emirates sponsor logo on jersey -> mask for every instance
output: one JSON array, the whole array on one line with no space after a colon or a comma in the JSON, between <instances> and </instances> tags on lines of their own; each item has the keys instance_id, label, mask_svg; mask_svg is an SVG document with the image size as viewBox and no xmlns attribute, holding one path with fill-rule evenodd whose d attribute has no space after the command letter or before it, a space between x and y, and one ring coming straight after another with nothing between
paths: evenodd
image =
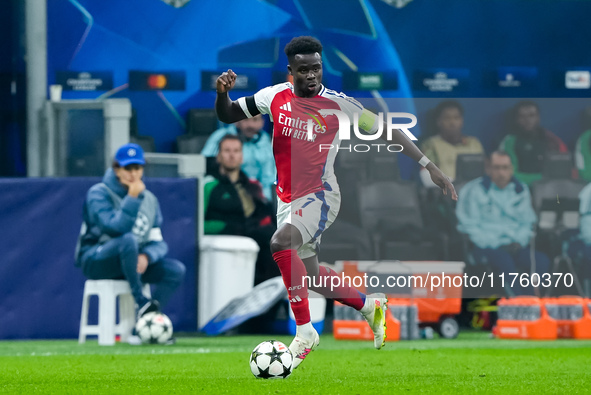
<instances>
[{"instance_id":1,"label":"emirates sponsor logo on jersey","mask_svg":"<svg viewBox=\"0 0 591 395\"><path fill-rule=\"evenodd\" d=\"M318 124L313 125L313 119L304 120L299 117L295 118L280 112L277 120L278 124L282 126L281 134L285 136L300 140L304 140L310 142L315 142L318 133L323 134L327 131L326 126ZM313 131L311 135L307 132L307 125L310 125ZM280 108L289 105L291 108L291 103L287 103Z\"/></svg>"}]
</instances>

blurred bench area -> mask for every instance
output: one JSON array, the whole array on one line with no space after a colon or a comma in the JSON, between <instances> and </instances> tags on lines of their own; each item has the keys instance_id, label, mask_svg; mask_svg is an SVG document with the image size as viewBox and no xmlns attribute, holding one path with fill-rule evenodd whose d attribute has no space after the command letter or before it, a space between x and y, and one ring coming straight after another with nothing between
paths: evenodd
<instances>
[{"instance_id":1,"label":"blurred bench area","mask_svg":"<svg viewBox=\"0 0 591 395\"><path fill-rule=\"evenodd\" d=\"M44 178L0 179L0 207L4 207L0 222L4 236L0 239L5 265L0 266L0 311L10 321L0 329L0 338L33 338L76 337L84 276L73 266L73 249L81 221L82 203L86 192L110 164L112 153L119 145L132 141L151 149L134 130L133 112L129 100L121 99L46 101L43 114L45 137L37 158ZM335 168L343 196L339 218L323 235L319 260L330 263L342 260L465 261L468 269L476 272L489 269L470 259L467 238L456 231L455 204L437 189L424 187L417 176L404 180L400 171L402 155L386 152L357 152L343 149L337 157ZM194 331L197 327L196 319L199 254L199 236L202 232L202 205L200 183L205 175L215 169L215 157L207 161L199 154L202 143L219 125L213 109L194 109L187 113L188 134L178 138L179 153L146 153L146 169L147 185L160 199L165 220L162 232L170 247L170 255L187 263L187 280L171 305L170 315L179 330ZM545 156L541 179L530 184L534 209L538 216L536 247L553 259L556 271L578 273L583 262L570 259L566 253L565 243L578 233L579 215L578 195L587 182L577 173L573 154L554 152ZM485 174L485 157L481 154L463 154L457 156L455 185L458 191L469 181ZM588 292L582 277L573 291L582 295ZM350 145L365 142L353 139Z\"/></svg>"},{"instance_id":2,"label":"blurred bench area","mask_svg":"<svg viewBox=\"0 0 591 395\"><path fill-rule=\"evenodd\" d=\"M76 338L79 326L83 290L85 279L80 269L74 266L74 250L82 219L82 207L88 189L101 179L90 177L59 178L0 179L0 206L2 210L0 217L0 250L2 254L0 269L0 313L4 318L4 324L0 326L0 339L31 338ZM146 180L146 185L159 199L165 220L161 228L170 250L170 255L186 263L186 280L172 297L167 313L175 323L175 331L194 331L196 327L196 282L188 279L196 279L197 215L198 186L195 179L158 178ZM90 307L96 309L96 302Z\"/></svg>"}]
</instances>

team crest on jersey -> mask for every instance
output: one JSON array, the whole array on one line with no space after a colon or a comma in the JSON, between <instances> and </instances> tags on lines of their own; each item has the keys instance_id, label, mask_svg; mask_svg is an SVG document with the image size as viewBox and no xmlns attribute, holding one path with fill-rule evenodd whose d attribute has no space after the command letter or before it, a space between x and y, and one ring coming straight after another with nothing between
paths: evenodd
<instances>
[{"instance_id":1,"label":"team crest on jersey","mask_svg":"<svg viewBox=\"0 0 591 395\"><path fill-rule=\"evenodd\" d=\"M298 216L303 217L303 211L304 210L300 209L293 212L295 213L292 214L296 215L300 215Z\"/></svg>"}]
</instances>

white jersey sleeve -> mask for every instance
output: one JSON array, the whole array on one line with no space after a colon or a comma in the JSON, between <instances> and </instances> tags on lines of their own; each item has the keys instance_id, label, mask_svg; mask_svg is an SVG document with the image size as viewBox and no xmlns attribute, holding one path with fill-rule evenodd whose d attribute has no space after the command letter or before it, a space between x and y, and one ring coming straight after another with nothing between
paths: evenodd
<instances>
[{"instance_id":1,"label":"white jersey sleeve","mask_svg":"<svg viewBox=\"0 0 591 395\"><path fill-rule=\"evenodd\" d=\"M353 98L349 97L343 93L339 93L328 89L324 96L333 100L337 103L343 112L345 112L351 121L357 118L359 128L364 130L369 133L374 134L378 131L378 118L375 114L368 110L359 102Z\"/></svg>"}]
</instances>

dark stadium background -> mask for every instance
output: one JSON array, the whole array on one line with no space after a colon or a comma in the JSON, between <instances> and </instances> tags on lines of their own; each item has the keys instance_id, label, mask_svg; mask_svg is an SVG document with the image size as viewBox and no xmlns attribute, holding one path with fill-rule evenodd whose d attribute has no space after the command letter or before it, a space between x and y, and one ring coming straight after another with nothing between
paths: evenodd
<instances>
[{"instance_id":1,"label":"dark stadium background","mask_svg":"<svg viewBox=\"0 0 591 395\"><path fill-rule=\"evenodd\" d=\"M172 113L156 92L125 90L114 97L129 97L136 111L140 134L154 137L158 152L173 152L175 138L185 132L177 117L184 119L189 108L211 107L215 94L201 86L201 71L218 71L230 67L255 77L257 89L274 82L270 71L284 71L286 63L281 49L288 39L297 34L315 34L324 41L329 62L325 78L327 85L336 90L342 89L342 79L338 74L349 69L331 51L335 47L356 63L361 71L396 71L400 83L398 91L380 91L383 97L458 97L462 98L519 97L547 98L588 96L588 90L567 90L564 86L565 70L591 70L591 53L585 47L591 37L591 27L586 19L591 12L591 2L571 0L497 0L481 1L451 0L441 1L413 0L400 9L379 0L314 1L298 0L191 1L177 10L158 0L48 0L48 76L50 85L55 81L57 71L110 71L114 77L114 88L127 83L129 70L178 71L185 74L186 90L164 92L179 115ZM24 2L17 0L5 0L0 15L0 54L0 107L1 143L0 175L25 175L25 134L24 43L19 34L23 32ZM419 72L445 68L462 75L458 89L444 94L416 89L412 82ZM568 114L556 119L543 108L543 121L571 146L581 130L580 113L584 105L567 105ZM523 76L523 87L515 89L497 87L498 73L500 67L525 67L533 69L534 76ZM104 92L64 92L64 98L95 98ZM368 91L347 91L358 97L368 96ZM377 36L375 40L367 38L373 24ZM486 131L470 130L470 133L482 138ZM11 95L11 83L17 81L17 92ZM504 107L490 110L495 117ZM234 94L253 94L254 90ZM279 46L275 44L274 37L279 37Z\"/></svg>"}]
</instances>

